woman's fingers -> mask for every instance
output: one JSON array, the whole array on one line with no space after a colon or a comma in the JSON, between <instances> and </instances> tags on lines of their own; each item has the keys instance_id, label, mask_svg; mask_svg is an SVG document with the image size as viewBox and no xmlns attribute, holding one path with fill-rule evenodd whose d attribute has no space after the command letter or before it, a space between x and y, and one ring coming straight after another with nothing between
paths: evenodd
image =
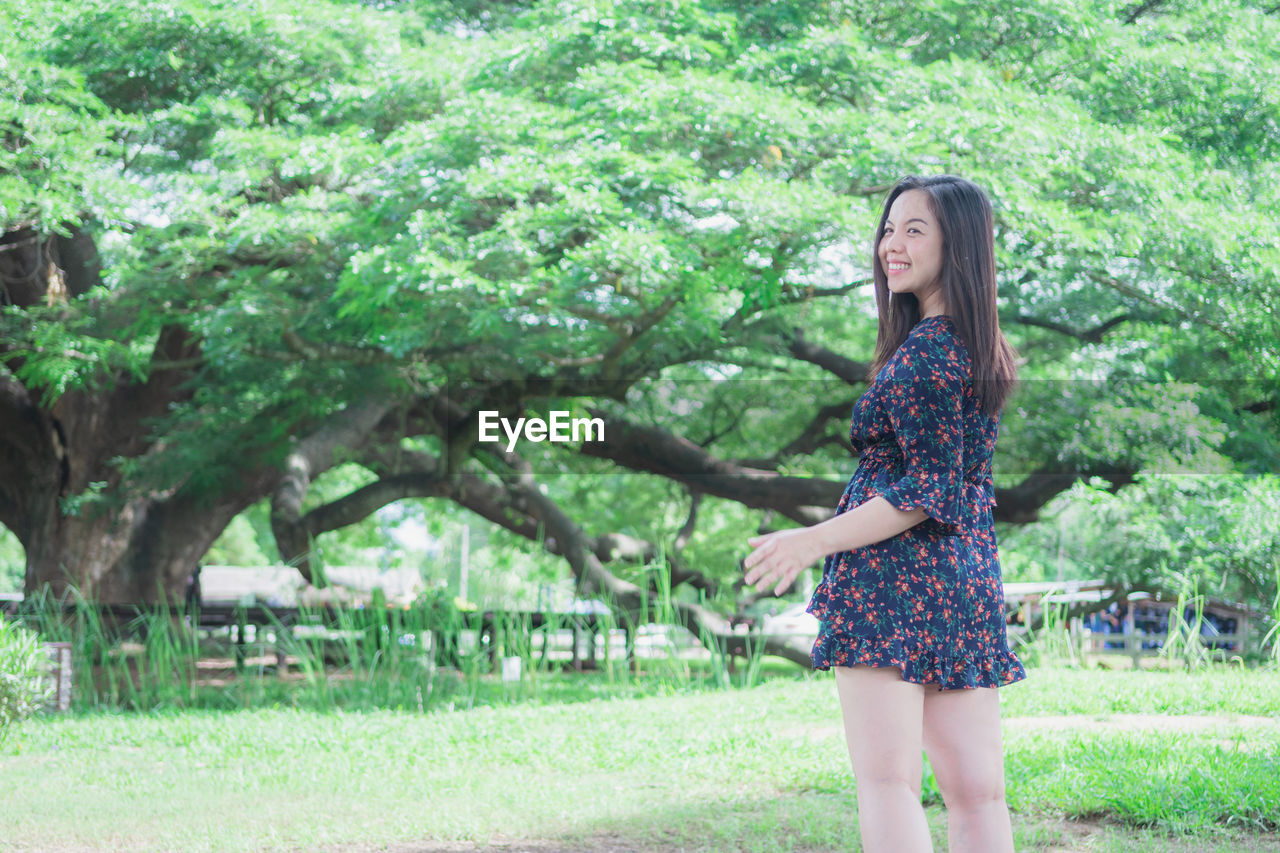
<instances>
[{"instance_id":1,"label":"woman's fingers","mask_svg":"<svg viewBox=\"0 0 1280 853\"><path fill-rule=\"evenodd\" d=\"M797 571L773 559L767 559L762 557L762 561L748 572L744 580L749 585L765 588L776 584L775 594L779 594L791 584Z\"/></svg>"},{"instance_id":2,"label":"woman's fingers","mask_svg":"<svg viewBox=\"0 0 1280 853\"><path fill-rule=\"evenodd\" d=\"M790 587L803 567L798 565L795 565L782 570L774 591L774 595L781 595L786 589Z\"/></svg>"},{"instance_id":3,"label":"woman's fingers","mask_svg":"<svg viewBox=\"0 0 1280 853\"><path fill-rule=\"evenodd\" d=\"M762 537L754 537L748 540L748 544L752 546L754 550L747 557L744 561L744 566L749 569L754 567L760 563L773 553L775 549L769 536Z\"/></svg>"},{"instance_id":4,"label":"woman's fingers","mask_svg":"<svg viewBox=\"0 0 1280 853\"><path fill-rule=\"evenodd\" d=\"M745 578L745 582L749 585L755 585L768 571L770 567L766 565L762 564L750 568ZM759 559L755 561L759 564Z\"/></svg>"},{"instance_id":5,"label":"woman's fingers","mask_svg":"<svg viewBox=\"0 0 1280 853\"><path fill-rule=\"evenodd\" d=\"M780 595L793 583L803 566L798 564L794 540L790 540L776 532L748 538L747 543L755 549L744 559L743 564L746 574L744 579L747 584L763 589L774 586L774 595Z\"/></svg>"}]
</instances>

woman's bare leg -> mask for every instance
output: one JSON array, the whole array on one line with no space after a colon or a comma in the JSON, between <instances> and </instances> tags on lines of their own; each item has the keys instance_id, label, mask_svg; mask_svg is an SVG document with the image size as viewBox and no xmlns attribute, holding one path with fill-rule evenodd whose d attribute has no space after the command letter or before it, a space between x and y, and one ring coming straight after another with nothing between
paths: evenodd
<instances>
[{"instance_id":1,"label":"woman's bare leg","mask_svg":"<svg viewBox=\"0 0 1280 853\"><path fill-rule=\"evenodd\" d=\"M924 699L924 746L948 810L950 853L1014 853L1012 830L1005 794L999 699L995 688L944 691L927 690Z\"/></svg>"},{"instance_id":2,"label":"woman's bare leg","mask_svg":"<svg viewBox=\"0 0 1280 853\"><path fill-rule=\"evenodd\" d=\"M924 687L904 681L898 668L835 667L836 680L849 751L857 786L858 811L864 853L932 853L932 844L920 798Z\"/></svg>"}]
</instances>

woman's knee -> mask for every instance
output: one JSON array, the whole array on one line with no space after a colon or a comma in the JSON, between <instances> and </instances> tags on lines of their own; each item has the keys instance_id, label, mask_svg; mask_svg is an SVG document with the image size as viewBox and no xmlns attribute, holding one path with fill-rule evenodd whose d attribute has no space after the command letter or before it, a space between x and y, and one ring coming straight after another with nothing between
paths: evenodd
<instances>
[{"instance_id":1,"label":"woman's knee","mask_svg":"<svg viewBox=\"0 0 1280 853\"><path fill-rule=\"evenodd\" d=\"M997 804L1003 806L1006 801L1006 792L1003 778L961 778L948 780L945 784L939 779L939 788L945 806L951 811L972 811L984 809Z\"/></svg>"},{"instance_id":2,"label":"woman's knee","mask_svg":"<svg viewBox=\"0 0 1280 853\"><path fill-rule=\"evenodd\" d=\"M923 769L923 759L918 743L913 747L909 740L905 742L874 737L862 732L846 731L853 774L858 784L883 788L898 786L905 787L919 794L922 785Z\"/></svg>"},{"instance_id":3,"label":"woman's knee","mask_svg":"<svg viewBox=\"0 0 1280 853\"><path fill-rule=\"evenodd\" d=\"M925 707L924 743L939 789L949 809L979 808L990 803L1003 803L1005 799L1003 756L998 699L994 690L930 695Z\"/></svg>"},{"instance_id":4,"label":"woman's knee","mask_svg":"<svg viewBox=\"0 0 1280 853\"><path fill-rule=\"evenodd\" d=\"M860 775L855 768L854 777L860 798L868 793L884 796L899 795L905 792L918 801L921 797L922 781L920 773L874 773L865 771Z\"/></svg>"}]
</instances>

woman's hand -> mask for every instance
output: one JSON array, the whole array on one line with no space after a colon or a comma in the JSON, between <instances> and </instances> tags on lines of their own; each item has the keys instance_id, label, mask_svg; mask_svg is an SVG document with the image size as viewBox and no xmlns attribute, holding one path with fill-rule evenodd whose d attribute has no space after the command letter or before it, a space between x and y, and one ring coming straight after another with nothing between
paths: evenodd
<instances>
[{"instance_id":1,"label":"woman's hand","mask_svg":"<svg viewBox=\"0 0 1280 853\"><path fill-rule=\"evenodd\" d=\"M763 588L775 583L774 595L781 595L794 581L800 572L824 556L817 544L814 529L806 527L786 530L750 538L747 543L754 549L744 562L747 573L744 579L749 586L759 584Z\"/></svg>"}]
</instances>

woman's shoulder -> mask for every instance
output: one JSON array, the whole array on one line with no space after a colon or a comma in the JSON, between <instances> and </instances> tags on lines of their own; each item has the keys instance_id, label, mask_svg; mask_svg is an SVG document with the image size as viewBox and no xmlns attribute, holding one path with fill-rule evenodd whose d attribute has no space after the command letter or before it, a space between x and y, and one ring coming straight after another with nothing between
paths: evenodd
<instances>
[{"instance_id":1,"label":"woman's shoulder","mask_svg":"<svg viewBox=\"0 0 1280 853\"><path fill-rule=\"evenodd\" d=\"M952 318L946 315L935 315L923 318L913 327L890 361L893 368L892 373L898 376L923 373L943 374L948 378L965 378L972 371L968 353Z\"/></svg>"}]
</instances>

